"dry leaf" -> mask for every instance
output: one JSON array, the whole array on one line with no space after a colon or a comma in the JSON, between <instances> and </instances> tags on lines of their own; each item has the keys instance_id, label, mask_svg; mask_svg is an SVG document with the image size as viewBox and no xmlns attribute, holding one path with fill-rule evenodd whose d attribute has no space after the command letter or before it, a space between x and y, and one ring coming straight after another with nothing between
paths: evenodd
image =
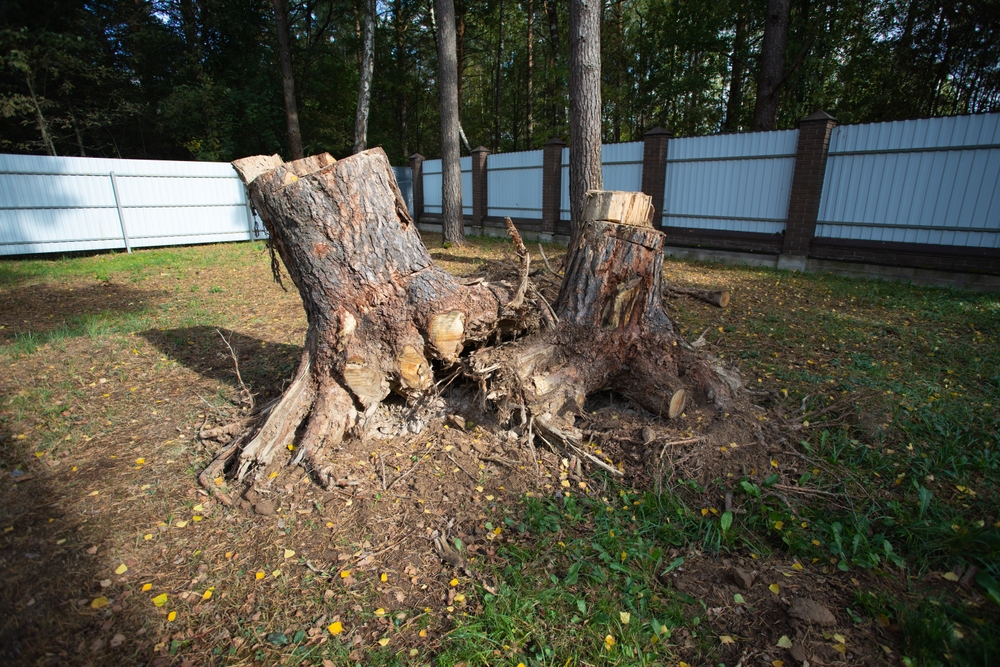
<instances>
[{"instance_id":1,"label":"dry leaf","mask_svg":"<svg viewBox=\"0 0 1000 667\"><path fill-rule=\"evenodd\" d=\"M454 587L458 586L459 582L457 578L453 578L449 583L450 587Z\"/></svg>"},{"instance_id":2,"label":"dry leaf","mask_svg":"<svg viewBox=\"0 0 1000 667\"><path fill-rule=\"evenodd\" d=\"M118 633L110 640L109 644L111 648L116 648L122 644L125 640L125 635Z\"/></svg>"},{"instance_id":3,"label":"dry leaf","mask_svg":"<svg viewBox=\"0 0 1000 667\"><path fill-rule=\"evenodd\" d=\"M296 551L289 549L284 549L283 555L286 560L295 556Z\"/></svg>"},{"instance_id":4,"label":"dry leaf","mask_svg":"<svg viewBox=\"0 0 1000 667\"><path fill-rule=\"evenodd\" d=\"M203 601L204 600L208 600L212 597L214 589L214 587L211 587L205 591L202 596Z\"/></svg>"},{"instance_id":5,"label":"dry leaf","mask_svg":"<svg viewBox=\"0 0 1000 667\"><path fill-rule=\"evenodd\" d=\"M375 610L374 614L378 617L385 616L386 612L384 608L379 608Z\"/></svg>"},{"instance_id":6,"label":"dry leaf","mask_svg":"<svg viewBox=\"0 0 1000 667\"><path fill-rule=\"evenodd\" d=\"M620 620L623 625L628 625L630 621L630 612L619 612Z\"/></svg>"},{"instance_id":7,"label":"dry leaf","mask_svg":"<svg viewBox=\"0 0 1000 667\"><path fill-rule=\"evenodd\" d=\"M955 582L959 581L958 575L953 572L949 571L943 575L943 578L950 581Z\"/></svg>"},{"instance_id":8,"label":"dry leaf","mask_svg":"<svg viewBox=\"0 0 1000 667\"><path fill-rule=\"evenodd\" d=\"M255 579L258 580L265 578L266 574L264 571L257 571L255 575Z\"/></svg>"},{"instance_id":9,"label":"dry leaf","mask_svg":"<svg viewBox=\"0 0 1000 667\"><path fill-rule=\"evenodd\" d=\"M781 659L776 659L771 662L772 666L773 667L783 667L784 663Z\"/></svg>"},{"instance_id":10,"label":"dry leaf","mask_svg":"<svg viewBox=\"0 0 1000 667\"><path fill-rule=\"evenodd\" d=\"M389 638L385 637L386 638L379 639L378 642L379 645L384 647L384 646L388 645L389 641L390 641Z\"/></svg>"},{"instance_id":11,"label":"dry leaf","mask_svg":"<svg viewBox=\"0 0 1000 667\"><path fill-rule=\"evenodd\" d=\"M146 460L142 457L138 458L135 461L137 465L141 465L145 464Z\"/></svg>"},{"instance_id":12,"label":"dry leaf","mask_svg":"<svg viewBox=\"0 0 1000 667\"><path fill-rule=\"evenodd\" d=\"M386 573L382 573L380 576L380 580L383 582L387 582L387 575Z\"/></svg>"},{"instance_id":13,"label":"dry leaf","mask_svg":"<svg viewBox=\"0 0 1000 667\"><path fill-rule=\"evenodd\" d=\"M117 575L121 575L128 571L128 567L123 563L116 568L115 573Z\"/></svg>"},{"instance_id":14,"label":"dry leaf","mask_svg":"<svg viewBox=\"0 0 1000 667\"><path fill-rule=\"evenodd\" d=\"M168 622L173 622L176 620L177 616L177 612L176 611L172 611L168 614L167 618Z\"/></svg>"},{"instance_id":15,"label":"dry leaf","mask_svg":"<svg viewBox=\"0 0 1000 667\"><path fill-rule=\"evenodd\" d=\"M144 592L151 590L153 584L149 583L144 583L141 590Z\"/></svg>"},{"instance_id":16,"label":"dry leaf","mask_svg":"<svg viewBox=\"0 0 1000 667\"><path fill-rule=\"evenodd\" d=\"M184 528L188 523L188 521L184 520L180 520L174 523L175 527L180 528Z\"/></svg>"},{"instance_id":17,"label":"dry leaf","mask_svg":"<svg viewBox=\"0 0 1000 667\"><path fill-rule=\"evenodd\" d=\"M340 634L343 630L342 624L339 620L330 624L327 628L330 634L335 636Z\"/></svg>"},{"instance_id":18,"label":"dry leaf","mask_svg":"<svg viewBox=\"0 0 1000 667\"><path fill-rule=\"evenodd\" d=\"M200 512L204 511L204 507L203 504L199 503L200 504L197 504L192 508L194 512Z\"/></svg>"},{"instance_id":19,"label":"dry leaf","mask_svg":"<svg viewBox=\"0 0 1000 667\"><path fill-rule=\"evenodd\" d=\"M162 607L166 603L168 599L168 594L163 593L153 598L153 602L156 607Z\"/></svg>"},{"instance_id":20,"label":"dry leaf","mask_svg":"<svg viewBox=\"0 0 1000 667\"><path fill-rule=\"evenodd\" d=\"M149 533L145 534L144 533L143 539L147 541L152 540L153 538L153 534Z\"/></svg>"},{"instance_id":21,"label":"dry leaf","mask_svg":"<svg viewBox=\"0 0 1000 667\"><path fill-rule=\"evenodd\" d=\"M770 584L768 588L772 593L776 595L779 594L780 589L778 585L776 583L774 584Z\"/></svg>"},{"instance_id":22,"label":"dry leaf","mask_svg":"<svg viewBox=\"0 0 1000 667\"><path fill-rule=\"evenodd\" d=\"M94 609L101 609L109 604L108 598L104 596L101 596L96 598L92 601L90 606Z\"/></svg>"},{"instance_id":23,"label":"dry leaf","mask_svg":"<svg viewBox=\"0 0 1000 667\"><path fill-rule=\"evenodd\" d=\"M787 635L782 635L778 641L776 646L783 648L792 648L792 642Z\"/></svg>"},{"instance_id":24,"label":"dry leaf","mask_svg":"<svg viewBox=\"0 0 1000 667\"><path fill-rule=\"evenodd\" d=\"M801 571L804 569L802 564L797 562L793 563L792 567L794 570Z\"/></svg>"},{"instance_id":25,"label":"dry leaf","mask_svg":"<svg viewBox=\"0 0 1000 667\"><path fill-rule=\"evenodd\" d=\"M735 643L734 642L734 640L731 636L727 635L723 635L719 637L719 638L722 644L726 645Z\"/></svg>"},{"instance_id":26,"label":"dry leaf","mask_svg":"<svg viewBox=\"0 0 1000 667\"><path fill-rule=\"evenodd\" d=\"M345 570L340 572L340 578L345 579L351 575L351 571L349 570Z\"/></svg>"},{"instance_id":27,"label":"dry leaf","mask_svg":"<svg viewBox=\"0 0 1000 667\"><path fill-rule=\"evenodd\" d=\"M604 638L604 643L606 650L611 650L614 646L616 642L613 636L609 634Z\"/></svg>"},{"instance_id":28,"label":"dry leaf","mask_svg":"<svg viewBox=\"0 0 1000 667\"><path fill-rule=\"evenodd\" d=\"M202 516L198 515L193 515L192 517L192 521L196 522L200 522L203 518Z\"/></svg>"}]
</instances>

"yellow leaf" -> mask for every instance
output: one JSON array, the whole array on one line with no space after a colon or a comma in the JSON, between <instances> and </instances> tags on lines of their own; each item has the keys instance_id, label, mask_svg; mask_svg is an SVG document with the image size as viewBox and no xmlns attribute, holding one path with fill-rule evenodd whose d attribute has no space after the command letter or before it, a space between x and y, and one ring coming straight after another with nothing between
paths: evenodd
<instances>
[{"instance_id":1,"label":"yellow leaf","mask_svg":"<svg viewBox=\"0 0 1000 667\"><path fill-rule=\"evenodd\" d=\"M141 486L140 489L142 491L148 490L152 486L149 484L145 484Z\"/></svg>"},{"instance_id":2,"label":"yellow leaf","mask_svg":"<svg viewBox=\"0 0 1000 667\"><path fill-rule=\"evenodd\" d=\"M613 636L609 634L605 637L604 642L606 650L611 650L614 646L616 642Z\"/></svg>"},{"instance_id":3,"label":"yellow leaf","mask_svg":"<svg viewBox=\"0 0 1000 667\"><path fill-rule=\"evenodd\" d=\"M167 618L168 622L172 622L176 620L177 616L177 612L176 611L172 611L168 614Z\"/></svg>"},{"instance_id":4,"label":"yellow leaf","mask_svg":"<svg viewBox=\"0 0 1000 667\"><path fill-rule=\"evenodd\" d=\"M289 451L294 451L295 447L293 444L289 444L286 446Z\"/></svg>"},{"instance_id":5,"label":"yellow leaf","mask_svg":"<svg viewBox=\"0 0 1000 667\"><path fill-rule=\"evenodd\" d=\"M801 571L803 570L803 567L801 563L795 562L797 563L793 563L792 567L794 570Z\"/></svg>"},{"instance_id":6,"label":"yellow leaf","mask_svg":"<svg viewBox=\"0 0 1000 667\"><path fill-rule=\"evenodd\" d=\"M208 600L212 597L214 589L214 587L211 587L205 591L202 596L203 601L204 600Z\"/></svg>"},{"instance_id":7,"label":"yellow leaf","mask_svg":"<svg viewBox=\"0 0 1000 667\"><path fill-rule=\"evenodd\" d=\"M780 530L778 531L782 530L783 526L783 521L776 521L774 524L775 529Z\"/></svg>"},{"instance_id":8,"label":"yellow leaf","mask_svg":"<svg viewBox=\"0 0 1000 667\"><path fill-rule=\"evenodd\" d=\"M255 579L258 580L265 578L266 574L264 571L257 571L255 574Z\"/></svg>"},{"instance_id":9,"label":"yellow leaf","mask_svg":"<svg viewBox=\"0 0 1000 667\"><path fill-rule=\"evenodd\" d=\"M833 648L842 654L846 654L846 645L841 643L839 644L835 644L834 643Z\"/></svg>"},{"instance_id":10,"label":"yellow leaf","mask_svg":"<svg viewBox=\"0 0 1000 667\"><path fill-rule=\"evenodd\" d=\"M820 546L821 544L819 540L815 539L814 539L811 541L814 546Z\"/></svg>"},{"instance_id":11,"label":"yellow leaf","mask_svg":"<svg viewBox=\"0 0 1000 667\"><path fill-rule=\"evenodd\" d=\"M772 593L776 595L779 594L780 589L778 585L776 584L770 584L768 588Z\"/></svg>"},{"instance_id":12,"label":"yellow leaf","mask_svg":"<svg viewBox=\"0 0 1000 667\"><path fill-rule=\"evenodd\" d=\"M101 609L109 604L108 598L104 596L101 596L94 599L91 603L91 607L95 609Z\"/></svg>"},{"instance_id":13,"label":"yellow leaf","mask_svg":"<svg viewBox=\"0 0 1000 667\"><path fill-rule=\"evenodd\" d=\"M953 572L948 572L943 575L944 580L945 579L954 582L959 580L959 579L958 575Z\"/></svg>"},{"instance_id":14,"label":"yellow leaf","mask_svg":"<svg viewBox=\"0 0 1000 667\"><path fill-rule=\"evenodd\" d=\"M486 498L487 501L492 501L494 500L494 496L492 495L487 495Z\"/></svg>"},{"instance_id":15,"label":"yellow leaf","mask_svg":"<svg viewBox=\"0 0 1000 667\"><path fill-rule=\"evenodd\" d=\"M771 466L775 468L779 467L779 464L777 460L776 459L772 459L770 463L771 463Z\"/></svg>"},{"instance_id":16,"label":"yellow leaf","mask_svg":"<svg viewBox=\"0 0 1000 667\"><path fill-rule=\"evenodd\" d=\"M425 629L423 629L419 631L418 636L421 636L419 637L423 638L427 636L427 633Z\"/></svg>"},{"instance_id":17,"label":"yellow leaf","mask_svg":"<svg viewBox=\"0 0 1000 667\"><path fill-rule=\"evenodd\" d=\"M630 621L630 613L622 611L623 612L619 612L620 620L623 625L628 625Z\"/></svg>"},{"instance_id":18,"label":"yellow leaf","mask_svg":"<svg viewBox=\"0 0 1000 667\"><path fill-rule=\"evenodd\" d=\"M519 662L517 666L518 667L526 667L525 663L521 662Z\"/></svg>"},{"instance_id":19,"label":"yellow leaf","mask_svg":"<svg viewBox=\"0 0 1000 667\"><path fill-rule=\"evenodd\" d=\"M273 479L277 477L278 476L278 472L277 471L273 471L269 476L268 478L271 479Z\"/></svg>"},{"instance_id":20,"label":"yellow leaf","mask_svg":"<svg viewBox=\"0 0 1000 667\"><path fill-rule=\"evenodd\" d=\"M214 484L217 486L222 486L226 483L223 477L219 477L214 479Z\"/></svg>"},{"instance_id":21,"label":"yellow leaf","mask_svg":"<svg viewBox=\"0 0 1000 667\"><path fill-rule=\"evenodd\" d=\"M682 661L679 663L679 667L689 667L691 666L687 663L683 661Z\"/></svg>"},{"instance_id":22,"label":"yellow leaf","mask_svg":"<svg viewBox=\"0 0 1000 667\"><path fill-rule=\"evenodd\" d=\"M99 491L96 490L88 494L88 496L95 496L99 495Z\"/></svg>"},{"instance_id":23,"label":"yellow leaf","mask_svg":"<svg viewBox=\"0 0 1000 667\"><path fill-rule=\"evenodd\" d=\"M456 602L462 602L465 600L465 596L462 594L456 594L454 598Z\"/></svg>"},{"instance_id":24,"label":"yellow leaf","mask_svg":"<svg viewBox=\"0 0 1000 667\"><path fill-rule=\"evenodd\" d=\"M387 582L387 578L388 578L386 573L382 573L380 576L380 580L383 582Z\"/></svg>"},{"instance_id":25,"label":"yellow leaf","mask_svg":"<svg viewBox=\"0 0 1000 667\"><path fill-rule=\"evenodd\" d=\"M458 586L459 582L457 578L453 578L449 583L450 587L454 587Z\"/></svg>"},{"instance_id":26,"label":"yellow leaf","mask_svg":"<svg viewBox=\"0 0 1000 667\"><path fill-rule=\"evenodd\" d=\"M284 549L284 550L283 554L285 559L287 559L291 558L295 555L296 551L289 549Z\"/></svg>"},{"instance_id":27,"label":"yellow leaf","mask_svg":"<svg viewBox=\"0 0 1000 667\"><path fill-rule=\"evenodd\" d=\"M379 608L375 610L374 614L378 617L385 616L386 612L384 608Z\"/></svg>"},{"instance_id":28,"label":"yellow leaf","mask_svg":"<svg viewBox=\"0 0 1000 667\"><path fill-rule=\"evenodd\" d=\"M145 464L145 459L141 457L139 458L137 458L135 462L136 462L137 465L141 465Z\"/></svg>"},{"instance_id":29,"label":"yellow leaf","mask_svg":"<svg viewBox=\"0 0 1000 667\"><path fill-rule=\"evenodd\" d=\"M710 511L706 508L702 508L701 511L702 516L706 516L709 512Z\"/></svg>"},{"instance_id":30,"label":"yellow leaf","mask_svg":"<svg viewBox=\"0 0 1000 667\"><path fill-rule=\"evenodd\" d=\"M783 648L792 648L792 642L787 635L782 635L778 641L776 646Z\"/></svg>"},{"instance_id":31,"label":"yellow leaf","mask_svg":"<svg viewBox=\"0 0 1000 667\"><path fill-rule=\"evenodd\" d=\"M188 523L188 521L184 520L180 520L174 523L175 527L180 528L185 528Z\"/></svg>"},{"instance_id":32,"label":"yellow leaf","mask_svg":"<svg viewBox=\"0 0 1000 667\"><path fill-rule=\"evenodd\" d=\"M204 511L204 507L203 504L199 503L200 504L197 504L192 508L194 512L200 512Z\"/></svg>"},{"instance_id":33,"label":"yellow leaf","mask_svg":"<svg viewBox=\"0 0 1000 667\"><path fill-rule=\"evenodd\" d=\"M378 644L381 646L387 646L390 641L390 639L386 637L378 640Z\"/></svg>"},{"instance_id":34,"label":"yellow leaf","mask_svg":"<svg viewBox=\"0 0 1000 667\"><path fill-rule=\"evenodd\" d=\"M124 574L128 569L128 567L123 563L116 568L115 573L115 574L120 575Z\"/></svg>"},{"instance_id":35,"label":"yellow leaf","mask_svg":"<svg viewBox=\"0 0 1000 667\"><path fill-rule=\"evenodd\" d=\"M328 626L328 630L330 634L335 636L340 634L343 630L342 622L337 621L332 623Z\"/></svg>"},{"instance_id":36,"label":"yellow leaf","mask_svg":"<svg viewBox=\"0 0 1000 667\"><path fill-rule=\"evenodd\" d=\"M726 645L735 643L734 642L734 640L731 636L727 635L721 635L720 638L721 643Z\"/></svg>"},{"instance_id":37,"label":"yellow leaf","mask_svg":"<svg viewBox=\"0 0 1000 667\"><path fill-rule=\"evenodd\" d=\"M156 607L162 607L166 603L168 598L167 594L163 593L153 598L153 602Z\"/></svg>"},{"instance_id":38,"label":"yellow leaf","mask_svg":"<svg viewBox=\"0 0 1000 667\"><path fill-rule=\"evenodd\" d=\"M773 667L783 667L784 663L781 659L776 659L771 662L772 666Z\"/></svg>"},{"instance_id":39,"label":"yellow leaf","mask_svg":"<svg viewBox=\"0 0 1000 667\"><path fill-rule=\"evenodd\" d=\"M196 522L200 522L203 518L202 516L198 515L193 515L192 517L192 521Z\"/></svg>"},{"instance_id":40,"label":"yellow leaf","mask_svg":"<svg viewBox=\"0 0 1000 667\"><path fill-rule=\"evenodd\" d=\"M340 572L340 577L344 579L348 578L351 574L351 570L345 570Z\"/></svg>"},{"instance_id":41,"label":"yellow leaf","mask_svg":"<svg viewBox=\"0 0 1000 667\"><path fill-rule=\"evenodd\" d=\"M833 634L832 637L836 643L846 644L846 639L844 635L840 634Z\"/></svg>"},{"instance_id":42,"label":"yellow leaf","mask_svg":"<svg viewBox=\"0 0 1000 667\"><path fill-rule=\"evenodd\" d=\"M568 488L572 485L571 484L569 480L563 480L560 482L561 486Z\"/></svg>"},{"instance_id":43,"label":"yellow leaf","mask_svg":"<svg viewBox=\"0 0 1000 667\"><path fill-rule=\"evenodd\" d=\"M277 569L272 572L272 577L277 578L282 575L282 571L279 569Z\"/></svg>"},{"instance_id":44,"label":"yellow leaf","mask_svg":"<svg viewBox=\"0 0 1000 667\"><path fill-rule=\"evenodd\" d=\"M153 539L153 535L149 533L145 534L144 533L143 539L147 541L151 540Z\"/></svg>"}]
</instances>

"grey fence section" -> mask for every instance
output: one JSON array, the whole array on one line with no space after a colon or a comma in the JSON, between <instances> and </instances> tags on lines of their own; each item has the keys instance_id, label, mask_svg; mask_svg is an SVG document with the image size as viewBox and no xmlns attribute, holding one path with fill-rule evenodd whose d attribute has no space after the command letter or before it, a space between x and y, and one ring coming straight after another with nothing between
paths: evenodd
<instances>
[{"instance_id":1,"label":"grey fence section","mask_svg":"<svg viewBox=\"0 0 1000 667\"><path fill-rule=\"evenodd\" d=\"M0 155L0 255L45 253L235 241L253 238L255 225L243 187L231 165L223 163L128 160L94 158Z\"/></svg>"},{"instance_id":2,"label":"grey fence section","mask_svg":"<svg viewBox=\"0 0 1000 667\"><path fill-rule=\"evenodd\" d=\"M816 237L992 248L1000 248L1000 113L860 125L839 126L833 130L816 231Z\"/></svg>"},{"instance_id":3,"label":"grey fence section","mask_svg":"<svg viewBox=\"0 0 1000 667\"><path fill-rule=\"evenodd\" d=\"M423 164L424 212L429 214L442 215L442 162L440 158L434 160L425 160ZM472 167L471 156L460 158L460 162L462 186L462 203L463 215L472 215Z\"/></svg>"},{"instance_id":4,"label":"grey fence section","mask_svg":"<svg viewBox=\"0 0 1000 667\"><path fill-rule=\"evenodd\" d=\"M641 191L643 154L644 142L629 142L617 144L603 144L602 149L602 172L603 188L607 190ZM562 179L560 209L560 219L570 221L569 194L569 148L564 148L562 154Z\"/></svg>"},{"instance_id":5,"label":"grey fence section","mask_svg":"<svg viewBox=\"0 0 1000 667\"><path fill-rule=\"evenodd\" d=\"M798 130L780 131L674 139L669 142L664 195L663 226L739 232L780 233L785 227L795 158Z\"/></svg>"},{"instance_id":6,"label":"grey fence section","mask_svg":"<svg viewBox=\"0 0 1000 667\"><path fill-rule=\"evenodd\" d=\"M392 167L397 184L404 199L411 217L414 215L413 193L412 172L411 167Z\"/></svg>"},{"instance_id":7,"label":"grey fence section","mask_svg":"<svg viewBox=\"0 0 1000 667\"><path fill-rule=\"evenodd\" d=\"M531 219L542 219L543 150L522 152L490 155L487 160L487 215L492 216Z\"/></svg>"}]
</instances>

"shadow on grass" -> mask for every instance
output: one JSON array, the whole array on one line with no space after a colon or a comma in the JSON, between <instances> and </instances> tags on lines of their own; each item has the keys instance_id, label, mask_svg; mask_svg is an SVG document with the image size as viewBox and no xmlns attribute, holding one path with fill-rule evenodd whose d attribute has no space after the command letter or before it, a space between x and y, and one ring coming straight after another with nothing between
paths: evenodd
<instances>
[{"instance_id":1,"label":"shadow on grass","mask_svg":"<svg viewBox=\"0 0 1000 667\"><path fill-rule=\"evenodd\" d=\"M57 284L40 283L0 292L0 343L13 343L25 348L23 352L32 352L33 348L50 341L73 336L136 331L149 325L143 319L144 312L167 294L163 291L146 290L115 283L104 282L75 287Z\"/></svg>"},{"instance_id":2,"label":"shadow on grass","mask_svg":"<svg viewBox=\"0 0 1000 667\"><path fill-rule=\"evenodd\" d=\"M205 377L226 383L235 388L239 387L232 356L222 336L228 341L238 359L240 372L244 383L255 396L258 404L280 394L284 385L291 377L298 364L302 350L301 346L268 342L230 330L205 326L195 326L175 329L151 329L140 334L164 355Z\"/></svg>"}]
</instances>

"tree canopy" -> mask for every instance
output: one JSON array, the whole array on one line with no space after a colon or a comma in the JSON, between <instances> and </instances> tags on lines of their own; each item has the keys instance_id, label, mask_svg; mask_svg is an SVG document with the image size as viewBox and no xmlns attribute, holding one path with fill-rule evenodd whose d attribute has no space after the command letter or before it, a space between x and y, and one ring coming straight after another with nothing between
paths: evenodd
<instances>
[{"instance_id":1,"label":"tree canopy","mask_svg":"<svg viewBox=\"0 0 1000 667\"><path fill-rule=\"evenodd\" d=\"M227 160L259 152L289 154L274 16L270 0L5 0L0 13L0 151L140 158ZM964 2L917 0L801 0L790 3L784 74L780 82L777 128L785 128L820 107L846 122L866 122L1000 110L1000 4L986 0ZM602 7L602 128L604 141L633 141L658 124L681 136L752 129L767 0L607 0ZM461 123L470 144L501 151L537 148L552 137L568 138L569 0L456 0ZM378 0L368 145L382 145L394 164L403 164L411 153L439 156L437 25L432 0ZM287 0L288 27L304 153L327 151L338 157L352 153L366 0Z\"/></svg>"}]
</instances>

